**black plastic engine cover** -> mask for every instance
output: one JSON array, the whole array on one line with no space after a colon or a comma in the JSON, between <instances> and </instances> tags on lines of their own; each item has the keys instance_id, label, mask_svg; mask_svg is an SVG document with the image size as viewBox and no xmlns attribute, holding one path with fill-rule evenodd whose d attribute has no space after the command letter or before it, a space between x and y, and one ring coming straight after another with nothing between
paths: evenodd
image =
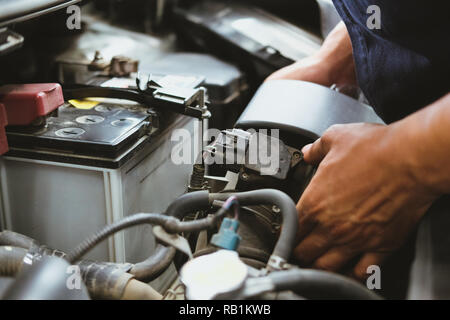
<instances>
[{"instance_id":1,"label":"black plastic engine cover","mask_svg":"<svg viewBox=\"0 0 450 320\"><path fill-rule=\"evenodd\" d=\"M300 147L317 139L331 126L335 124L340 124L362 122L385 124L371 107L340 93L323 86L308 82L291 80L276 80L266 82L261 86L234 127L242 129L279 129L281 137L285 143L293 147Z\"/></svg>"}]
</instances>

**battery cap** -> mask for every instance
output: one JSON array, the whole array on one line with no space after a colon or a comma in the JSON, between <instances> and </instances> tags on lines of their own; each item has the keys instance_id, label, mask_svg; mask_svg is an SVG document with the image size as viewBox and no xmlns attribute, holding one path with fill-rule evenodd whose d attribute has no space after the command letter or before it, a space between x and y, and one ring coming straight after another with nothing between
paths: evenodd
<instances>
[{"instance_id":1,"label":"battery cap","mask_svg":"<svg viewBox=\"0 0 450 320\"><path fill-rule=\"evenodd\" d=\"M8 122L9 125L24 126L29 125L36 119L47 115L63 105L64 101L61 85L57 83L38 83L34 84L15 84L5 85L0 87L0 102L5 106Z\"/></svg>"}]
</instances>

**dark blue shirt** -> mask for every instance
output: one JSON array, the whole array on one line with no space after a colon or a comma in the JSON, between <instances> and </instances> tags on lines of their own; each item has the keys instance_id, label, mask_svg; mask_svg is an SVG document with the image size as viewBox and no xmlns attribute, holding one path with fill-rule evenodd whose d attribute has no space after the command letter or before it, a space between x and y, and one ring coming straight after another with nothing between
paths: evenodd
<instances>
[{"instance_id":1,"label":"dark blue shirt","mask_svg":"<svg viewBox=\"0 0 450 320\"><path fill-rule=\"evenodd\" d=\"M431 103L443 96L450 91L450 0L333 0L336 8L346 25L352 41L358 83L369 101L379 115L388 123L398 120ZM381 16L381 29L369 29L367 21L372 14L366 12L370 5L376 5L380 8Z\"/></svg>"}]
</instances>

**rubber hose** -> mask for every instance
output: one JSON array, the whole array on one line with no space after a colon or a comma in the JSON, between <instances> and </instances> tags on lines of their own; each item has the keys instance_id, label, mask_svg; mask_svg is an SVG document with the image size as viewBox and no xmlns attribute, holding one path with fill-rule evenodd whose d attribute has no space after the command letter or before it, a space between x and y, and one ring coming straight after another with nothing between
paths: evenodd
<instances>
[{"instance_id":1,"label":"rubber hose","mask_svg":"<svg viewBox=\"0 0 450 320\"><path fill-rule=\"evenodd\" d=\"M31 238L26 236L12 231L6 230L1 232L0 233L0 246L12 246L27 249L31 248L31 247L35 241L35 240Z\"/></svg>"},{"instance_id":2,"label":"rubber hose","mask_svg":"<svg viewBox=\"0 0 450 320\"><path fill-rule=\"evenodd\" d=\"M188 214L194 212L208 209L211 205L208 191L197 191L184 194L171 203L167 209L165 214L169 216L173 216L181 220L183 218Z\"/></svg>"},{"instance_id":3,"label":"rubber hose","mask_svg":"<svg viewBox=\"0 0 450 320\"><path fill-rule=\"evenodd\" d=\"M162 295L154 289L147 284L137 280L131 279L128 283L124 290L121 300L162 300Z\"/></svg>"},{"instance_id":4,"label":"rubber hose","mask_svg":"<svg viewBox=\"0 0 450 320\"><path fill-rule=\"evenodd\" d=\"M144 261L134 264L129 273L133 275L138 280L145 282L149 282L153 280L159 276L168 268L170 264L173 260L176 252L176 249L172 247L166 247L162 245L158 244L155 249L154 253Z\"/></svg>"},{"instance_id":5,"label":"rubber hose","mask_svg":"<svg viewBox=\"0 0 450 320\"><path fill-rule=\"evenodd\" d=\"M148 282L154 279L164 272L172 262L176 253L176 249L172 247L167 247L161 244L157 244L154 253L145 260L139 263L135 264L129 272L135 276L135 278L141 281ZM209 198L209 191L197 191L199 192L194 192L183 194L170 204L165 213L166 215L175 217L181 220L188 214L195 211L208 209L210 207Z\"/></svg>"},{"instance_id":6,"label":"rubber hose","mask_svg":"<svg viewBox=\"0 0 450 320\"><path fill-rule=\"evenodd\" d=\"M0 246L0 276L5 277L14 277L21 270L22 264L24 258L27 253L27 250L23 248L7 246Z\"/></svg>"},{"instance_id":7,"label":"rubber hose","mask_svg":"<svg viewBox=\"0 0 450 320\"><path fill-rule=\"evenodd\" d=\"M167 231L171 233L191 232L205 229L213 226L217 219L227 212L224 210L219 210L214 216L194 221L182 222L175 217L160 214L150 213L140 213L129 216L110 225L106 226L92 236L85 240L67 256L69 262L73 263L77 261L85 254L100 242L117 232L136 225L145 224L160 225Z\"/></svg>"},{"instance_id":8,"label":"rubber hose","mask_svg":"<svg viewBox=\"0 0 450 320\"><path fill-rule=\"evenodd\" d=\"M169 218L160 214L136 214L113 223L110 225L106 226L93 235L86 239L68 254L67 259L70 263L74 263L78 261L81 257L93 248L99 243L110 236L117 232L127 228L133 226L145 223L163 225Z\"/></svg>"},{"instance_id":9,"label":"rubber hose","mask_svg":"<svg viewBox=\"0 0 450 320\"><path fill-rule=\"evenodd\" d=\"M272 255L280 257L287 261L288 261L291 254L295 246L295 242L298 228L298 220L296 207L294 202L287 194L275 189L262 189L253 191L238 193L220 193L210 194L210 199L224 201L231 196L236 196L240 205L277 205L281 211L283 222L282 220L283 226L279 238L276 244Z\"/></svg>"},{"instance_id":10,"label":"rubber hose","mask_svg":"<svg viewBox=\"0 0 450 320\"><path fill-rule=\"evenodd\" d=\"M379 300L383 298L354 280L334 273L324 271L305 269L294 269L292 270L273 272L268 275L275 287L275 291L282 291L291 290L301 296L311 299L335 299L358 300Z\"/></svg>"}]
</instances>

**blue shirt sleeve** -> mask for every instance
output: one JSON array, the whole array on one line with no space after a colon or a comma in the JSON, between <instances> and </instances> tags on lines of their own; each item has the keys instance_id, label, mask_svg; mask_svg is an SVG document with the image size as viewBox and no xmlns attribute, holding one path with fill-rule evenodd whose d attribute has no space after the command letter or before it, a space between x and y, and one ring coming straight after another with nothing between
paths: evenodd
<instances>
[{"instance_id":1,"label":"blue shirt sleeve","mask_svg":"<svg viewBox=\"0 0 450 320\"><path fill-rule=\"evenodd\" d=\"M430 1L412 0L333 0L336 8L347 27L352 43L358 83L369 101L380 116L388 123L398 120L431 103L449 92L450 86L450 9L448 0L436 0ZM368 13L368 7L375 4L380 10L381 25L379 29L369 28L368 20L374 13Z\"/></svg>"}]
</instances>

